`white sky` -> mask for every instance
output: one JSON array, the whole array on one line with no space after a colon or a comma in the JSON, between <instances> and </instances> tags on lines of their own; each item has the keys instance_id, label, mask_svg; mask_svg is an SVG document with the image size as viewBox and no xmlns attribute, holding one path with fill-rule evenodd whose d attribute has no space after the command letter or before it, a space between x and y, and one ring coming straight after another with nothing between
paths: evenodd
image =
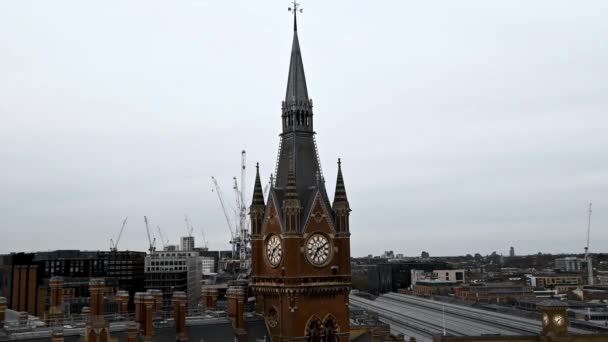
<instances>
[{"instance_id":1,"label":"white sky","mask_svg":"<svg viewBox=\"0 0 608 342\"><path fill-rule=\"evenodd\" d=\"M315 124L323 168L333 198L337 157L341 157L352 214L352 255L377 254L388 249L414 256L427 249L432 255L505 252L513 245L518 253L583 251L585 240L587 202L594 201L591 250L604 252L608 241L608 2L551 0L405 1L307 0L298 26L309 91L315 103ZM108 249L108 240L117 234L124 216L130 217L119 248L145 251L147 244L142 215L148 216L154 229L159 224L174 243L185 233L183 214L188 214L197 228L204 226L212 248L227 248L228 231L209 177L217 176L228 200L232 200L232 176L239 175L240 149L248 150L249 185L253 184L253 163L259 160L265 183L275 164L280 128L280 106L285 90L293 26L287 1L72 1L0 1L0 252L58 249Z\"/></svg>"}]
</instances>

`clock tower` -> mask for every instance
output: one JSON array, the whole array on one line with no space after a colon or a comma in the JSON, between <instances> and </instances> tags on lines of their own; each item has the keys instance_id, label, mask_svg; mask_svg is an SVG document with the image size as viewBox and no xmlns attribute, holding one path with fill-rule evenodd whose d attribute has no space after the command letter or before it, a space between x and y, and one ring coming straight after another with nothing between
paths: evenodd
<instances>
[{"instance_id":1,"label":"clock tower","mask_svg":"<svg viewBox=\"0 0 608 342\"><path fill-rule=\"evenodd\" d=\"M252 266L251 285L256 298L256 311L265 318L274 341L349 341L349 319L348 298L351 286L349 217L350 210L339 160L335 194L332 204L328 197L315 140L315 133L313 129L313 104L308 94L298 36L296 17L298 5L294 2L294 32L286 94L282 105L280 145L275 175L268 196L265 201L257 166L253 200L250 210L252 233Z\"/></svg>"}]
</instances>

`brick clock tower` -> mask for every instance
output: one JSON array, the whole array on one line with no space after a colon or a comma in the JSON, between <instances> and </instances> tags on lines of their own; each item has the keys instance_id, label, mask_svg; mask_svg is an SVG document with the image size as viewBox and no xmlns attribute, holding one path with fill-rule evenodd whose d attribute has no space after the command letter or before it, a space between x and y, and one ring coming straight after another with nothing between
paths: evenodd
<instances>
[{"instance_id":1,"label":"brick clock tower","mask_svg":"<svg viewBox=\"0 0 608 342\"><path fill-rule=\"evenodd\" d=\"M332 204L328 197L316 147L313 125L313 104L308 95L297 30L296 14L298 9L294 2L294 32L286 95L282 108L282 128L277 166L268 197L265 201L260 179L258 166L251 209L252 267L251 285L256 298L256 311L265 318L274 341L349 341L349 320L348 297L351 285L349 217L350 209L346 193L339 159L335 195Z\"/></svg>"}]
</instances>

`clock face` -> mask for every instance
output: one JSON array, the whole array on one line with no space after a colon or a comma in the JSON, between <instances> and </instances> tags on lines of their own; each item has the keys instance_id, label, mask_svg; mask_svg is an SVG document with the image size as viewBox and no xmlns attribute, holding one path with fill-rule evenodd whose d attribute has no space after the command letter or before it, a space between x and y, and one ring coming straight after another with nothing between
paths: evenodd
<instances>
[{"instance_id":1,"label":"clock face","mask_svg":"<svg viewBox=\"0 0 608 342\"><path fill-rule=\"evenodd\" d=\"M306 254L308 259L313 265L318 266L322 266L326 264L330 259L332 251L330 242L327 236L318 233L313 235L306 241Z\"/></svg>"},{"instance_id":2,"label":"clock face","mask_svg":"<svg viewBox=\"0 0 608 342\"><path fill-rule=\"evenodd\" d=\"M553 317L553 321L556 326L561 326L565 324L565 320L564 316L558 314Z\"/></svg>"},{"instance_id":3,"label":"clock face","mask_svg":"<svg viewBox=\"0 0 608 342\"><path fill-rule=\"evenodd\" d=\"M266 241L266 257L270 264L274 267L278 266L281 261L282 257L282 249L281 240L279 236L275 235L271 235Z\"/></svg>"}]
</instances>

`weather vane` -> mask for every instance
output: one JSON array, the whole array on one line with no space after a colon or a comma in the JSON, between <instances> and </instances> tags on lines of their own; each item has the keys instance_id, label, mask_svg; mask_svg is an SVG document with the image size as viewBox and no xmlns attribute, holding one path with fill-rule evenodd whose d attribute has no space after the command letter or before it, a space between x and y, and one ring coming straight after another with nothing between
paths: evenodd
<instances>
[{"instance_id":1,"label":"weather vane","mask_svg":"<svg viewBox=\"0 0 608 342\"><path fill-rule=\"evenodd\" d=\"M293 10L294 16L295 16L297 12L298 12L302 13L304 9L300 8L300 3L298 3L294 0L293 2L292 0L292 6L294 7L290 7L289 6L288 11L292 12Z\"/></svg>"},{"instance_id":2,"label":"weather vane","mask_svg":"<svg viewBox=\"0 0 608 342\"><path fill-rule=\"evenodd\" d=\"M288 11L293 12L294 16L294 31L297 31L297 14L298 10L301 14L303 11L303 9L299 6L301 5L294 0L292 2L293 7L289 7L288 10Z\"/></svg>"}]
</instances>

